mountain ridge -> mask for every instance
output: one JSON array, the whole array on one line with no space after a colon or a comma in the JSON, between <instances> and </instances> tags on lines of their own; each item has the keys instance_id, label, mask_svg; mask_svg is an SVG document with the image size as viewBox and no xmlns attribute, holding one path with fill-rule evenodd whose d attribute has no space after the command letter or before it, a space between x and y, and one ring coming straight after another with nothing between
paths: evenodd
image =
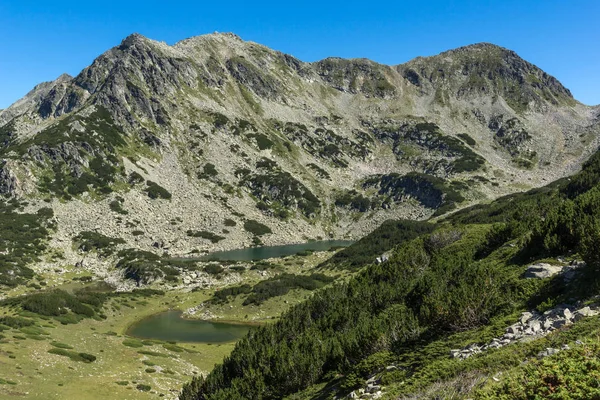
<instances>
[{"instance_id":1,"label":"mountain ridge","mask_svg":"<svg viewBox=\"0 0 600 400\"><path fill-rule=\"evenodd\" d=\"M59 221L57 237L67 242L82 231L95 230L107 236L123 236L128 245L156 252L155 243L165 243L175 254L241 247L257 243L280 244L323 238L358 238L389 218L421 219L472 203L537 186L573 173L600 143L599 108L583 106L558 81L509 50L490 44L475 44L391 67L365 59L328 58L310 63L229 34L211 34L185 39L171 46L134 33L96 59L73 78L65 76L35 89L26 98L0 113L1 192L30 199L39 207L49 201ZM243 230L244 220L255 220L270 227L274 233L258 236ZM215 233L229 231L219 244L181 233L203 231ZM142 224L145 237L134 237L123 224L134 224L134 220ZM147 197L158 185L173 195L163 200ZM118 201L129 214L124 218L110 211L109 204ZM222 226L222 221L233 216L239 224L232 229ZM180 228L169 224L174 218L185 219ZM78 258L77 253L65 248L69 260Z\"/></svg>"}]
</instances>

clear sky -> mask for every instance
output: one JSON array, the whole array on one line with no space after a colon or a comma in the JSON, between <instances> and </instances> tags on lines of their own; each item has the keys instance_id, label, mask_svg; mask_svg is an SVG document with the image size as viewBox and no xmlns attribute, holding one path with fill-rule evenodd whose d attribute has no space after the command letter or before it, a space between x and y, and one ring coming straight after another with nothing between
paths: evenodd
<instances>
[{"instance_id":1,"label":"clear sky","mask_svg":"<svg viewBox=\"0 0 600 400\"><path fill-rule=\"evenodd\" d=\"M228 0L196 1L111 0L101 1L42 1L0 0L0 108L6 107L24 95L37 83L54 79L62 73L77 74L103 52L116 45L130 33L137 32L150 38L171 44L189 37L212 32L233 32L247 39L293 55L305 61L315 61L329 56L364 57L386 64L400 64L420 55L433 55L445 50L478 42L491 42L514 50L521 56L557 78L572 91L575 98L587 104L600 104L600 0L498 0L360 1L287 1L269 2Z\"/></svg>"}]
</instances>

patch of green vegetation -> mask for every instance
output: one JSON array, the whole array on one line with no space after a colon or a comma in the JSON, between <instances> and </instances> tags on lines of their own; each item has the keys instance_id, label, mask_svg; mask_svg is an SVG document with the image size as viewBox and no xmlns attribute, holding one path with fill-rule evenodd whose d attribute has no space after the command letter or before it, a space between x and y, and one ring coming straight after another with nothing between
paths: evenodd
<instances>
[{"instance_id":1,"label":"patch of green vegetation","mask_svg":"<svg viewBox=\"0 0 600 400\"><path fill-rule=\"evenodd\" d=\"M215 275L215 276L219 275L224 272L224 268L219 265L215 264L210 264L206 266L205 265L204 270L205 272L211 275Z\"/></svg>"},{"instance_id":2,"label":"patch of green vegetation","mask_svg":"<svg viewBox=\"0 0 600 400\"><path fill-rule=\"evenodd\" d=\"M150 385L142 384L137 384L136 387L139 391L145 392L149 392L152 389Z\"/></svg>"},{"instance_id":3,"label":"patch of green vegetation","mask_svg":"<svg viewBox=\"0 0 600 400\"><path fill-rule=\"evenodd\" d=\"M518 167L522 169L531 169L534 167L534 163L530 160L522 158L516 158L512 160L514 164Z\"/></svg>"},{"instance_id":4,"label":"patch of green vegetation","mask_svg":"<svg viewBox=\"0 0 600 400\"><path fill-rule=\"evenodd\" d=\"M225 219L224 221L224 225L228 227L233 227L237 225L237 224L234 220L230 219Z\"/></svg>"},{"instance_id":5,"label":"patch of green vegetation","mask_svg":"<svg viewBox=\"0 0 600 400\"><path fill-rule=\"evenodd\" d=\"M203 167L203 168L202 172L198 173L198 178L201 179L209 180L212 178L216 177L218 174L218 172L214 164L210 163L206 163Z\"/></svg>"},{"instance_id":6,"label":"patch of green vegetation","mask_svg":"<svg viewBox=\"0 0 600 400\"><path fill-rule=\"evenodd\" d=\"M361 212L365 212L371 209L371 200L359 193L355 190L349 190L351 191L346 191L336 197L335 201L335 205L339 207L348 208L355 211Z\"/></svg>"},{"instance_id":7,"label":"patch of green vegetation","mask_svg":"<svg viewBox=\"0 0 600 400\"><path fill-rule=\"evenodd\" d=\"M26 141L3 149L3 151L9 150L20 157L26 155L32 158L43 168L45 173L39 181L38 186L41 192L67 199L93 189L100 194L107 194L112 192L111 184L124 177L123 166L118 154L126 149L128 145L125 134L119 129L112 119L110 112L101 106L95 106L96 110L87 116L73 114L63 118Z\"/></svg>"},{"instance_id":8,"label":"patch of green vegetation","mask_svg":"<svg viewBox=\"0 0 600 400\"><path fill-rule=\"evenodd\" d=\"M263 235L272 233L272 230L267 226L255 220L246 220L244 223L244 228L247 232L251 233L256 236L261 236Z\"/></svg>"},{"instance_id":9,"label":"patch of green vegetation","mask_svg":"<svg viewBox=\"0 0 600 400\"><path fill-rule=\"evenodd\" d=\"M129 174L128 179L129 184L133 185L140 184L144 183L145 181L144 177L142 175L135 171L134 171Z\"/></svg>"},{"instance_id":10,"label":"patch of green vegetation","mask_svg":"<svg viewBox=\"0 0 600 400\"><path fill-rule=\"evenodd\" d=\"M225 239L225 237L206 231L197 231L189 230L186 232L187 236L194 237L198 237L209 240L212 243L217 243L220 241Z\"/></svg>"},{"instance_id":11,"label":"patch of green vegetation","mask_svg":"<svg viewBox=\"0 0 600 400\"><path fill-rule=\"evenodd\" d=\"M335 278L318 273L314 273L310 275L297 275L284 273L260 282L253 287L248 297L244 300L243 305L245 306L253 304L258 305L271 298L286 295L291 289L302 289L311 291L318 289L335 280Z\"/></svg>"},{"instance_id":12,"label":"patch of green vegetation","mask_svg":"<svg viewBox=\"0 0 600 400\"><path fill-rule=\"evenodd\" d=\"M495 132L494 141L504 148L506 151L514 157L518 157L521 153L521 147L523 144L531 139L531 135L525 130L521 121L517 118L510 118L505 121L503 114L491 116L488 126L491 130Z\"/></svg>"},{"instance_id":13,"label":"patch of green vegetation","mask_svg":"<svg viewBox=\"0 0 600 400\"><path fill-rule=\"evenodd\" d=\"M461 140L444 134L436 124L425 122L407 121L409 122L386 124L373 128L373 134L381 140L393 142L393 149L398 158L411 158L411 154L405 154L404 149L411 148L414 146L428 152L435 152L442 156L447 158L447 172L452 173L470 172L478 170L485 164L485 160L471 149L464 144Z\"/></svg>"},{"instance_id":14,"label":"patch of green vegetation","mask_svg":"<svg viewBox=\"0 0 600 400\"><path fill-rule=\"evenodd\" d=\"M86 353L80 353L60 348L54 348L49 350L48 349L48 353L67 357L74 361L89 363L96 361L96 356Z\"/></svg>"},{"instance_id":15,"label":"patch of green vegetation","mask_svg":"<svg viewBox=\"0 0 600 400\"><path fill-rule=\"evenodd\" d=\"M120 259L117 263L116 267L125 271L125 277L133 280L138 284L151 282L157 279L163 279L169 281L176 281L179 273L172 265L174 262L170 260L164 260L159 256L150 252L134 249L125 249L120 251L117 255Z\"/></svg>"},{"instance_id":16,"label":"patch of green vegetation","mask_svg":"<svg viewBox=\"0 0 600 400\"><path fill-rule=\"evenodd\" d=\"M29 326L20 328L20 332L30 335L49 335L49 333L41 328L36 326Z\"/></svg>"},{"instance_id":17,"label":"patch of green vegetation","mask_svg":"<svg viewBox=\"0 0 600 400\"><path fill-rule=\"evenodd\" d=\"M164 345L163 343L163 348L170 351L180 353L185 351L186 350L182 347L175 344L169 343L165 343Z\"/></svg>"},{"instance_id":18,"label":"patch of green vegetation","mask_svg":"<svg viewBox=\"0 0 600 400\"><path fill-rule=\"evenodd\" d=\"M331 162L335 167L344 168L348 166L346 156L364 160L371 152L368 145L372 144L360 138L358 142L336 134L332 129L317 128L311 133L306 125L290 122L283 123L278 121L273 121L274 128L278 130L282 133L291 141L301 146L309 153L314 156ZM321 172L316 170L318 174Z\"/></svg>"},{"instance_id":19,"label":"patch of green vegetation","mask_svg":"<svg viewBox=\"0 0 600 400\"><path fill-rule=\"evenodd\" d=\"M137 352L140 354L156 357L165 358L169 357L169 356L163 353L156 352L152 351L145 350L141 350Z\"/></svg>"},{"instance_id":20,"label":"patch of green vegetation","mask_svg":"<svg viewBox=\"0 0 600 400\"><path fill-rule=\"evenodd\" d=\"M101 156L97 156L89 161L89 170L78 176L66 171L66 165L59 163L52 164L52 172L42 176L39 186L41 192L55 195L68 200L73 196L81 195L93 188L100 194L109 194L114 190L110 187L121 173L114 165L118 165L118 160L114 157L107 157L108 163Z\"/></svg>"},{"instance_id":21,"label":"patch of green vegetation","mask_svg":"<svg viewBox=\"0 0 600 400\"><path fill-rule=\"evenodd\" d=\"M265 206L263 211L287 211L291 209L299 209L305 216L309 217L317 215L320 211L320 202L316 196L305 186L297 180L289 173L282 170L271 161L267 159L261 159L257 164L257 172L253 173L247 169L240 169L236 170L236 176L241 177L241 183L250 189L251 193L264 203Z\"/></svg>"},{"instance_id":22,"label":"patch of green vegetation","mask_svg":"<svg viewBox=\"0 0 600 400\"><path fill-rule=\"evenodd\" d=\"M436 209L435 215L441 215L455 208L458 203L464 201L463 196L445 180L434 176L415 172L412 172L406 175L401 175L393 173L385 175L377 175L370 177L363 182L363 188L375 187L379 187L378 194L383 197L382 204L385 208L386 203L401 201L407 196L415 199L421 203L425 207Z\"/></svg>"},{"instance_id":23,"label":"patch of green vegetation","mask_svg":"<svg viewBox=\"0 0 600 400\"><path fill-rule=\"evenodd\" d=\"M25 327L32 326L36 322L30 319L17 316L4 316L0 318L0 323L5 331L4 327L18 329Z\"/></svg>"},{"instance_id":24,"label":"patch of green vegetation","mask_svg":"<svg viewBox=\"0 0 600 400\"><path fill-rule=\"evenodd\" d=\"M79 250L87 252L94 251L98 253L98 255L105 257L111 255L115 252L118 245L127 243L121 238L114 238L106 236L100 233L88 231L84 231L73 238L73 241L77 246Z\"/></svg>"},{"instance_id":25,"label":"patch of green vegetation","mask_svg":"<svg viewBox=\"0 0 600 400\"><path fill-rule=\"evenodd\" d=\"M218 304L226 303L231 297L235 297L239 295L251 293L253 287L247 284L243 284L243 285L224 288L216 291L213 297L210 301L211 303Z\"/></svg>"},{"instance_id":26,"label":"patch of green vegetation","mask_svg":"<svg viewBox=\"0 0 600 400\"><path fill-rule=\"evenodd\" d=\"M126 339L121 343L125 346L135 348L140 348L144 346L144 345L140 340L131 338L127 338L129 339Z\"/></svg>"},{"instance_id":27,"label":"patch of green vegetation","mask_svg":"<svg viewBox=\"0 0 600 400\"><path fill-rule=\"evenodd\" d=\"M318 177L325 179L329 179L331 178L329 173L328 172L317 165L313 163L309 163L307 166L311 169L314 170Z\"/></svg>"},{"instance_id":28,"label":"patch of green vegetation","mask_svg":"<svg viewBox=\"0 0 600 400\"><path fill-rule=\"evenodd\" d=\"M12 298L8 298L0 301L0 305L4 305L18 308L22 310L43 316L53 317L60 322L64 324L79 322L82 318L92 318L100 315L101 308L107 297L105 293L92 292L80 290L72 294L59 289L54 289L50 291L34 293ZM2 324L17 323L13 320L0 320Z\"/></svg>"},{"instance_id":29,"label":"patch of green vegetation","mask_svg":"<svg viewBox=\"0 0 600 400\"><path fill-rule=\"evenodd\" d=\"M148 196L152 199L164 199L168 200L171 199L172 195L169 191L164 188L151 180L146 181L147 186L145 190Z\"/></svg>"},{"instance_id":30,"label":"patch of green vegetation","mask_svg":"<svg viewBox=\"0 0 600 400\"><path fill-rule=\"evenodd\" d=\"M466 133L459 133L461 134L457 134L457 136L470 146L472 147L476 146L477 142L471 136Z\"/></svg>"},{"instance_id":31,"label":"patch of green vegetation","mask_svg":"<svg viewBox=\"0 0 600 400\"><path fill-rule=\"evenodd\" d=\"M270 149L274 146L274 142L273 141L269 139L269 137L264 134L260 133L256 133L258 134L248 134L247 137L255 140L259 150L265 150Z\"/></svg>"},{"instance_id":32,"label":"patch of green vegetation","mask_svg":"<svg viewBox=\"0 0 600 400\"><path fill-rule=\"evenodd\" d=\"M364 237L352 245L341 250L332 256L331 258L319 265L319 267L346 269L357 269L374 262L376 258L385 252L413 239L431 232L435 229L435 225L427 222L404 220L396 221L392 220L388 220L370 234Z\"/></svg>"},{"instance_id":33,"label":"patch of green vegetation","mask_svg":"<svg viewBox=\"0 0 600 400\"><path fill-rule=\"evenodd\" d=\"M0 127L0 140L1 152L4 153L4 149L10 146L14 142L14 138L16 138L15 120L13 120L8 123Z\"/></svg>"},{"instance_id":34,"label":"patch of green vegetation","mask_svg":"<svg viewBox=\"0 0 600 400\"><path fill-rule=\"evenodd\" d=\"M598 382L600 378L600 361L597 355L600 351L599 343L593 343L589 345L581 345L569 350L562 351L557 355L539 360L534 360L514 371L512 375L503 379L502 384L495 384L478 393L478 398L485 399L524 399L540 398L547 399L591 399L598 396Z\"/></svg>"},{"instance_id":35,"label":"patch of green vegetation","mask_svg":"<svg viewBox=\"0 0 600 400\"><path fill-rule=\"evenodd\" d=\"M122 207L124 200L123 198L118 196L117 198L109 203L109 206L110 210L116 213L123 215L127 215L128 213L129 212Z\"/></svg>"},{"instance_id":36,"label":"patch of green vegetation","mask_svg":"<svg viewBox=\"0 0 600 400\"><path fill-rule=\"evenodd\" d=\"M69 350L74 348L73 346L63 343L54 341L50 343L53 346L57 348L65 349Z\"/></svg>"},{"instance_id":37,"label":"patch of green vegetation","mask_svg":"<svg viewBox=\"0 0 600 400\"><path fill-rule=\"evenodd\" d=\"M39 256L46 250L46 241L49 237L50 231L55 225L51 222L53 214L52 208L41 208L35 213L24 213L21 209L22 205L17 199L7 200L0 200L0 247L0 286L13 287L24 283L33 277L34 273L27 265L39 261Z\"/></svg>"}]
</instances>

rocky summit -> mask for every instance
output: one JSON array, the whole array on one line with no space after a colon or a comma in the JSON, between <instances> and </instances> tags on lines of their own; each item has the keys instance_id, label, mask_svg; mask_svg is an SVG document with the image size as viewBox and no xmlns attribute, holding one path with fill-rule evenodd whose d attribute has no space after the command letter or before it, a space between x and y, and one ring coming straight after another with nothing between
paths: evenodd
<instances>
[{"instance_id":1,"label":"rocky summit","mask_svg":"<svg viewBox=\"0 0 600 400\"><path fill-rule=\"evenodd\" d=\"M100 56L76 76L62 75L55 81L39 84L23 98L0 113L0 192L21 203L20 212L34 214L51 208L48 248L60 255L60 263L47 259L38 262L37 269L52 269L65 262L77 263L109 279L111 266L100 253L82 258L82 252L103 240L115 247L177 256L263 244L279 244L327 239L357 239L391 218L424 219L481 201L540 186L573 173L598 146L600 134L600 108L581 105L559 81L507 49L482 42L391 67L365 59L328 58L311 64L231 34L210 34L183 40L171 46L134 34Z\"/></svg>"}]
</instances>

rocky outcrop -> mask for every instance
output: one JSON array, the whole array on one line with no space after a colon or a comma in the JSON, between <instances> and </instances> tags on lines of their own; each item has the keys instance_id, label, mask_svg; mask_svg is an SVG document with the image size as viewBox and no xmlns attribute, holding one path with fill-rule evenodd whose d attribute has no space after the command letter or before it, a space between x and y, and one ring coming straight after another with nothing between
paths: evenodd
<instances>
[{"instance_id":1,"label":"rocky outcrop","mask_svg":"<svg viewBox=\"0 0 600 400\"><path fill-rule=\"evenodd\" d=\"M465 359L477 354L484 352L489 349L499 348L517 342L533 339L544 336L556 330L573 323L585 317L595 316L600 314L600 306L596 305L577 308L573 306L565 305L561 305L543 313L539 313L535 311L522 313L521 317L518 322L508 327L503 336L492 339L489 343L481 345L475 343L460 349L454 349L450 351L451 358ZM556 351L552 350L543 354L552 356Z\"/></svg>"},{"instance_id":2,"label":"rocky outcrop","mask_svg":"<svg viewBox=\"0 0 600 400\"><path fill-rule=\"evenodd\" d=\"M377 377L377 375L373 375L367 379L365 387L353 391L349 393L346 397L348 399L373 399L373 400L381 398L384 394L385 388L386 387L381 385L380 381ZM391 365L387 367L387 371L388 370L396 369L395 365Z\"/></svg>"},{"instance_id":3,"label":"rocky outcrop","mask_svg":"<svg viewBox=\"0 0 600 400\"><path fill-rule=\"evenodd\" d=\"M41 83L37 85L21 99L16 102L6 109L0 111L0 126L4 125L20 115L31 113L46 118L52 115L57 115L74 110L79 105L81 105L85 96L83 93L73 89L72 82L73 78L67 74L63 74L54 81ZM82 96L79 101L75 100L78 95Z\"/></svg>"},{"instance_id":4,"label":"rocky outcrop","mask_svg":"<svg viewBox=\"0 0 600 400\"><path fill-rule=\"evenodd\" d=\"M537 263L528 266L523 276L524 278L533 279L546 279L561 273L566 281L570 281L574 276L578 269L585 267L585 262L581 261L574 261L567 265L554 265L546 263Z\"/></svg>"},{"instance_id":5,"label":"rocky outcrop","mask_svg":"<svg viewBox=\"0 0 600 400\"><path fill-rule=\"evenodd\" d=\"M9 167L6 160L3 160L0 164L0 194L12 196L16 195L18 192L18 181L16 176L12 170Z\"/></svg>"},{"instance_id":6,"label":"rocky outcrop","mask_svg":"<svg viewBox=\"0 0 600 400\"><path fill-rule=\"evenodd\" d=\"M543 279L548 278L560 273L563 269L563 266L553 265L545 263L539 263L528 266L523 278L530 278Z\"/></svg>"}]
</instances>

